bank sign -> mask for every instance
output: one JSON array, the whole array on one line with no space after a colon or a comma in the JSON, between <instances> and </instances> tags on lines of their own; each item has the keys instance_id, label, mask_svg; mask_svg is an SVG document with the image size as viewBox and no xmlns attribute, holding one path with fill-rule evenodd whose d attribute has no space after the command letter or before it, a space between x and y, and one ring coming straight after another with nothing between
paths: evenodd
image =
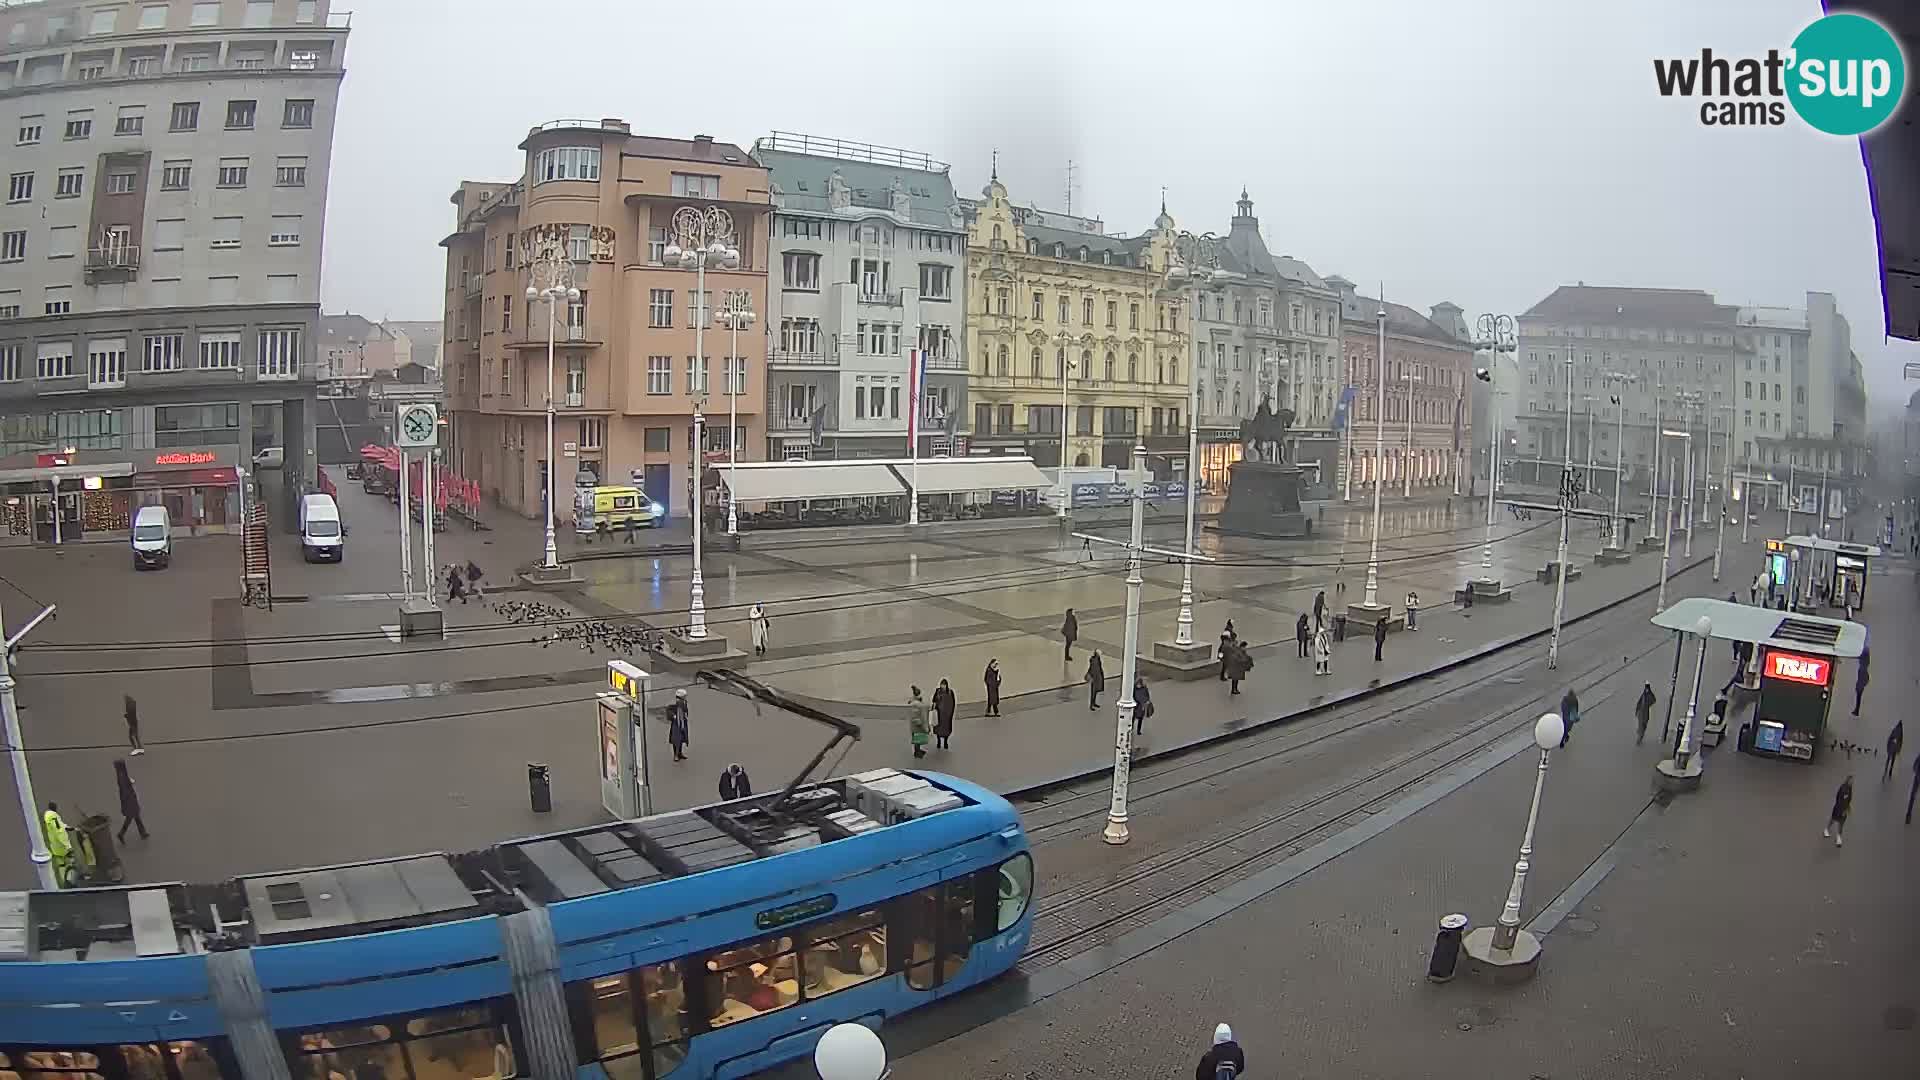
<instances>
[{"instance_id":1,"label":"bank sign","mask_svg":"<svg viewBox=\"0 0 1920 1080\"><path fill-rule=\"evenodd\" d=\"M1653 59L1656 88L1662 97L1696 99L1699 122L1708 127L1778 126L1785 125L1789 108L1813 129L1837 136L1858 136L1875 130L1896 112L1905 92L1905 57L1901 45L1881 23L1858 13L1829 14L1805 27L1786 50L1769 49L1764 56L1727 57L1703 46L1698 56Z\"/></svg>"}]
</instances>

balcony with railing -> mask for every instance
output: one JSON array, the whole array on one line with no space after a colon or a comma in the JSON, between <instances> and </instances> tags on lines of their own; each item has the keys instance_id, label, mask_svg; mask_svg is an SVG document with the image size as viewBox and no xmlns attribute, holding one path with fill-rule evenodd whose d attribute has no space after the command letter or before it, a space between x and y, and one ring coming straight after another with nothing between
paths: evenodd
<instances>
[{"instance_id":1,"label":"balcony with railing","mask_svg":"<svg viewBox=\"0 0 1920 1080\"><path fill-rule=\"evenodd\" d=\"M811 368L838 367L838 355L816 349L792 349L774 348L768 353L768 364L773 367L789 366Z\"/></svg>"},{"instance_id":2,"label":"balcony with railing","mask_svg":"<svg viewBox=\"0 0 1920 1080\"><path fill-rule=\"evenodd\" d=\"M903 306L903 291L898 289L890 290L862 290L858 297L858 302L865 306L890 307L898 308Z\"/></svg>"},{"instance_id":3,"label":"balcony with railing","mask_svg":"<svg viewBox=\"0 0 1920 1080\"><path fill-rule=\"evenodd\" d=\"M771 432L790 434L805 434L811 432L814 420L810 414L795 415L791 409L781 408L769 413L767 417L767 429ZM821 420L823 432L831 432L837 430L837 417L834 410L829 406Z\"/></svg>"},{"instance_id":4,"label":"balcony with railing","mask_svg":"<svg viewBox=\"0 0 1920 1080\"><path fill-rule=\"evenodd\" d=\"M112 245L92 248L87 251L85 268L89 277L97 277L115 274L130 275L139 269L141 260L141 248L133 245Z\"/></svg>"}]
</instances>

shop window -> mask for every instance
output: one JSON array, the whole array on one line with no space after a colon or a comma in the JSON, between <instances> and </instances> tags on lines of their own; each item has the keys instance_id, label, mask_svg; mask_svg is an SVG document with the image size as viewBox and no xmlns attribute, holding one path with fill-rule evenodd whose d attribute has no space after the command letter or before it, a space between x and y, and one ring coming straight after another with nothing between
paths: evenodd
<instances>
[{"instance_id":1,"label":"shop window","mask_svg":"<svg viewBox=\"0 0 1920 1080\"><path fill-rule=\"evenodd\" d=\"M332 1080L334 1076L424 1080L495 1080L519 1074L514 1053L506 1033L508 1002L487 1002L300 1033L288 1041L287 1057L294 1080Z\"/></svg>"},{"instance_id":2,"label":"shop window","mask_svg":"<svg viewBox=\"0 0 1920 1080\"><path fill-rule=\"evenodd\" d=\"M793 937L781 935L712 954L705 961L705 990L709 1011L708 1024L715 1029L791 1006L799 1001L798 959Z\"/></svg>"}]
</instances>

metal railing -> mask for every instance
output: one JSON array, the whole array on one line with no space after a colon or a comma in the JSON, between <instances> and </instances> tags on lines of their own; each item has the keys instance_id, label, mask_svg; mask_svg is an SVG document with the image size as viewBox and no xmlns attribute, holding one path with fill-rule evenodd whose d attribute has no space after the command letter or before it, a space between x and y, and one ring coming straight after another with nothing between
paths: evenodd
<instances>
[{"instance_id":1,"label":"metal railing","mask_svg":"<svg viewBox=\"0 0 1920 1080\"><path fill-rule=\"evenodd\" d=\"M86 267L90 270L115 269L137 269L140 265L140 247L131 245L117 245L113 246L90 248L87 254Z\"/></svg>"},{"instance_id":2,"label":"metal railing","mask_svg":"<svg viewBox=\"0 0 1920 1080\"><path fill-rule=\"evenodd\" d=\"M776 349L768 353L768 363L773 364L819 367L838 366L838 359L837 355L815 351L804 351Z\"/></svg>"},{"instance_id":3,"label":"metal railing","mask_svg":"<svg viewBox=\"0 0 1920 1080\"><path fill-rule=\"evenodd\" d=\"M876 306L899 307L903 305L903 295L901 289L870 292L862 291L858 298L861 304Z\"/></svg>"},{"instance_id":4,"label":"metal railing","mask_svg":"<svg viewBox=\"0 0 1920 1080\"><path fill-rule=\"evenodd\" d=\"M950 171L948 163L934 159L926 154L894 147L855 141L826 138L776 130L765 137L756 140L753 148L756 153L763 149L780 152L832 157L893 167L941 173Z\"/></svg>"}]
</instances>

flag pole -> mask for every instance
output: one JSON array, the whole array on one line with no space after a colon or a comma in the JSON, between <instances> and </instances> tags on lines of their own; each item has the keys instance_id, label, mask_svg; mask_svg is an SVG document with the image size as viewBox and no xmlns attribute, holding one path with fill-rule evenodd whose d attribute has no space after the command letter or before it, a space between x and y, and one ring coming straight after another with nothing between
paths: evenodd
<instances>
[{"instance_id":1,"label":"flag pole","mask_svg":"<svg viewBox=\"0 0 1920 1080\"><path fill-rule=\"evenodd\" d=\"M920 410L922 351L915 348L909 350L910 366L909 378L911 399L907 431L911 457L910 478L909 526L920 525L918 503L918 414Z\"/></svg>"}]
</instances>

